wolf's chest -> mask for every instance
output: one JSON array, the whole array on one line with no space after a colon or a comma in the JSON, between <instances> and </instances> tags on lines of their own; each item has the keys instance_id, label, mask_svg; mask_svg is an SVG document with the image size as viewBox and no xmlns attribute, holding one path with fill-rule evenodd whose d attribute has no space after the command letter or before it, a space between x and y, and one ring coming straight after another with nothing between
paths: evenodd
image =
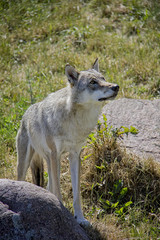
<instances>
[{"instance_id":1,"label":"wolf's chest","mask_svg":"<svg viewBox=\"0 0 160 240\"><path fill-rule=\"evenodd\" d=\"M100 110L95 108L91 108L93 109L88 109L85 111L80 111L73 115L72 116L66 125L65 129L67 129L67 137L72 141L85 141L85 140L92 130L93 130L97 123L98 117L100 113Z\"/></svg>"}]
</instances>

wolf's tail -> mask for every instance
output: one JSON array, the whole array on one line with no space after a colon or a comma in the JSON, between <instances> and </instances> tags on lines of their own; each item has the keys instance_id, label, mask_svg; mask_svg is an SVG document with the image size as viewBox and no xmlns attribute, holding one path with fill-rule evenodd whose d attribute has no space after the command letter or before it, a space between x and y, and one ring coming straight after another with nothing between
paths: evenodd
<instances>
[{"instance_id":1,"label":"wolf's tail","mask_svg":"<svg viewBox=\"0 0 160 240\"><path fill-rule=\"evenodd\" d=\"M39 186L43 187L44 185L44 171L43 158L42 158L36 153L35 153L32 159L31 163L30 167L31 165L32 179L33 183Z\"/></svg>"}]
</instances>

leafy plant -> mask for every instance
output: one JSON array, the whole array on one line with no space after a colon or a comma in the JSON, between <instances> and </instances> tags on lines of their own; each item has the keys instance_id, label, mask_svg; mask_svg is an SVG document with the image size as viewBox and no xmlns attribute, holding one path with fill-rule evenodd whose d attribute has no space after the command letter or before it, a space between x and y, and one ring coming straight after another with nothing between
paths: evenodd
<instances>
[{"instance_id":1,"label":"leafy plant","mask_svg":"<svg viewBox=\"0 0 160 240\"><path fill-rule=\"evenodd\" d=\"M99 200L101 204L101 206L105 213L106 212L114 212L119 216L121 216L125 214L130 206L130 205L134 202L130 201L125 202L125 197L128 191L127 187L123 187L123 182L122 180L118 180L114 185L112 191L108 192L110 196L110 198L109 200L105 200L102 195Z\"/></svg>"},{"instance_id":2,"label":"leafy plant","mask_svg":"<svg viewBox=\"0 0 160 240\"><path fill-rule=\"evenodd\" d=\"M118 138L122 138L125 133L128 136L129 133L134 134L138 134L138 129L132 126L130 126L130 128L122 126L119 128L115 128L115 130L112 126L108 127L107 120L106 116L103 113L103 123L99 120L98 119L97 127L97 131L90 134L88 138L89 139L89 143L93 145L94 144L103 144L105 140L105 136L106 137L110 139L114 138L115 142Z\"/></svg>"}]
</instances>

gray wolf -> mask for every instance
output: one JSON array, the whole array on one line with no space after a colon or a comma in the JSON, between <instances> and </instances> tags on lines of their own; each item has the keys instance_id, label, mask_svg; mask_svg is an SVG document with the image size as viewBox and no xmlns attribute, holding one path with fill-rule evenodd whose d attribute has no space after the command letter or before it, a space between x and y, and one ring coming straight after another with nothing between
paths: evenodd
<instances>
[{"instance_id":1,"label":"gray wolf","mask_svg":"<svg viewBox=\"0 0 160 240\"><path fill-rule=\"evenodd\" d=\"M69 158L72 184L73 194L73 199L74 215L79 224L88 224L88 221L84 217L81 207L80 188L80 167L81 163L80 158L80 152L86 138L96 125L104 101L115 98L119 90L119 86L116 84L106 82L104 77L99 71L99 64L97 58L91 69L79 72L75 68L68 64L65 66L65 71L68 81L68 86L49 95L43 101L31 105L25 113L22 119L20 128L18 132L16 141L18 158L17 165L17 175L18 180L25 180L26 173L29 166L31 166L33 177L33 182L39 185L43 183L42 177L43 173L42 161L45 159L47 163L48 171L48 190L56 195L59 200L62 200L60 189L60 161L61 155L65 152L69 152Z\"/></svg>"}]
</instances>

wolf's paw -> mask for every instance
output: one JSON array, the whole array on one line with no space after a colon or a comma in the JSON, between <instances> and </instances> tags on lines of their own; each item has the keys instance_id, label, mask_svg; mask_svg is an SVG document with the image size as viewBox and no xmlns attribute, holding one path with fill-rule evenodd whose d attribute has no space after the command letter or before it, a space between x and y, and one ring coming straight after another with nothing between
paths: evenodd
<instances>
[{"instance_id":1,"label":"wolf's paw","mask_svg":"<svg viewBox=\"0 0 160 240\"><path fill-rule=\"evenodd\" d=\"M84 218L78 218L76 215L75 218L76 220L80 225L88 227L91 226L90 222L88 221Z\"/></svg>"}]
</instances>

